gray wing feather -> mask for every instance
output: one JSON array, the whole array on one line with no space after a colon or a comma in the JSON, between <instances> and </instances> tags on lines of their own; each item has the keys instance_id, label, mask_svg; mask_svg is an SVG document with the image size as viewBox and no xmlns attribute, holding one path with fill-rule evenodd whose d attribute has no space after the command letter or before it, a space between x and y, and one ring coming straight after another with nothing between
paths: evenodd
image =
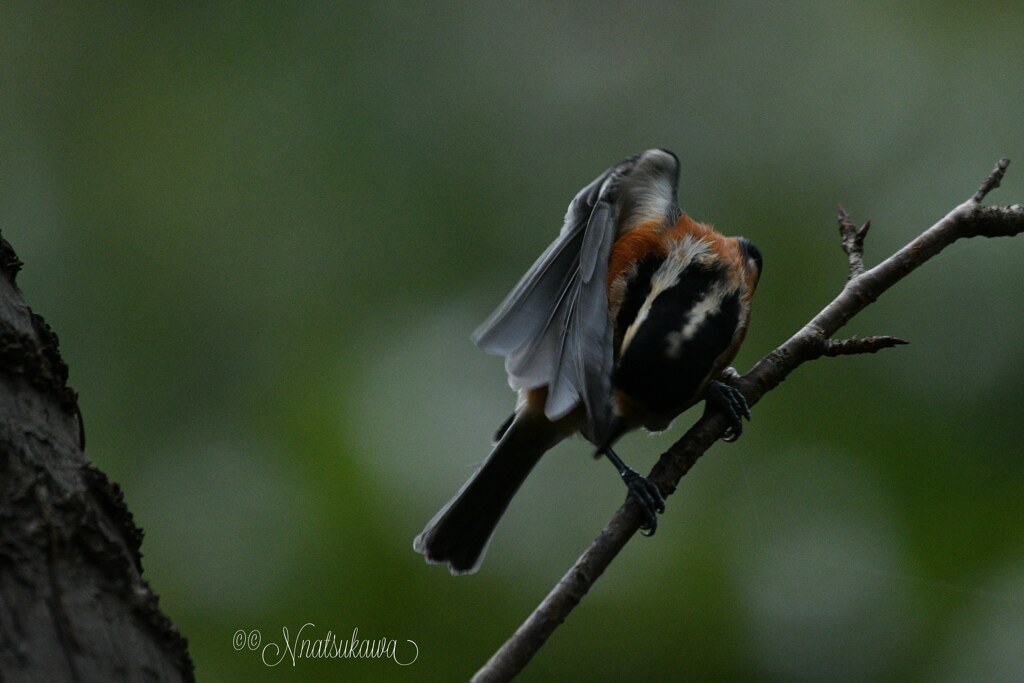
<instances>
[{"instance_id":1,"label":"gray wing feather","mask_svg":"<svg viewBox=\"0 0 1024 683\"><path fill-rule=\"evenodd\" d=\"M473 334L473 341L484 351L498 355L510 354L537 336L547 324L552 302L557 300L568 279L578 267L584 234L603 184L618 167L606 171L579 192L570 204L561 230L556 240L552 242L493 313Z\"/></svg>"},{"instance_id":2,"label":"gray wing feather","mask_svg":"<svg viewBox=\"0 0 1024 683\"><path fill-rule=\"evenodd\" d=\"M505 356L510 386L516 390L547 386L549 390L545 413L551 421L560 418L583 402L588 417L582 433L596 444L606 437L611 418L612 322L608 313L606 276L611 248L620 231L620 223L634 213L632 199L622 200L624 179L632 173L639 159L643 168L648 157L663 164L667 154L654 151L630 158L612 167L581 190L570 204L559 236L542 254L493 314L474 332L473 341L486 352Z\"/></svg>"},{"instance_id":3,"label":"gray wing feather","mask_svg":"<svg viewBox=\"0 0 1024 683\"><path fill-rule=\"evenodd\" d=\"M566 336L570 351L566 354L575 361L574 374L588 415L583 431L586 437L597 444L603 441L611 421L611 380L613 360L613 327L608 313L607 290L607 266L612 245L617 235L619 208L616 188L609 188L593 211L582 249L577 293L572 321Z\"/></svg>"}]
</instances>

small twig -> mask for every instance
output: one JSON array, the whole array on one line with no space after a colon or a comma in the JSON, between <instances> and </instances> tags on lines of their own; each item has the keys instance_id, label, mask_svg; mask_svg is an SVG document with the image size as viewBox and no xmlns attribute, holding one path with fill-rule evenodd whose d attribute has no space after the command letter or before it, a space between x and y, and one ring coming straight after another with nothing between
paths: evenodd
<instances>
[{"instance_id":1,"label":"small twig","mask_svg":"<svg viewBox=\"0 0 1024 683\"><path fill-rule=\"evenodd\" d=\"M973 196L973 202L977 204L981 202L991 191L999 187L1009 165L1010 161L1007 157L1000 159L995 168Z\"/></svg>"},{"instance_id":2,"label":"small twig","mask_svg":"<svg viewBox=\"0 0 1024 683\"><path fill-rule=\"evenodd\" d=\"M752 406L803 363L824 356L868 353L907 342L893 337L873 337L835 341L830 338L856 315L896 283L958 239L976 236L1011 236L1024 232L1024 206L1018 205L1002 208L980 206L979 202L1000 183L1009 162L1003 158L975 194L890 257L874 267L851 278L841 292L805 326L780 346L761 359L748 373L734 382ZM509 680L522 670L547 639L565 619L632 536L636 533L642 520L631 498L613 514L612 518L588 548L526 620L473 677L474 682ZM723 436L728 425L724 416L715 411L708 411L660 457L649 476L666 497L675 491L681 479L710 447ZM867 225L854 231L848 255L862 248ZM851 257L851 273L855 262Z\"/></svg>"},{"instance_id":3,"label":"small twig","mask_svg":"<svg viewBox=\"0 0 1024 683\"><path fill-rule=\"evenodd\" d=\"M909 344L907 340L890 336L871 336L862 338L855 337L844 340L828 340L824 343L821 356L832 357L862 354L872 354L886 348Z\"/></svg>"},{"instance_id":4,"label":"small twig","mask_svg":"<svg viewBox=\"0 0 1024 683\"><path fill-rule=\"evenodd\" d=\"M838 205L838 221L842 247L848 257L849 267L849 274L848 279L852 279L858 276L864 271L863 258L864 242L870 228L870 219L857 229L843 206Z\"/></svg>"}]
</instances>

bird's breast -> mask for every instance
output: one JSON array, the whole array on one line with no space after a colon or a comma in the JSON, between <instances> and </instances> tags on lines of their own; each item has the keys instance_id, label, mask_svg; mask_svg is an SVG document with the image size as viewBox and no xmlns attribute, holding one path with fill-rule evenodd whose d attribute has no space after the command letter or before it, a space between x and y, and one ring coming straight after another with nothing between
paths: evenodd
<instances>
[{"instance_id":1,"label":"bird's breast","mask_svg":"<svg viewBox=\"0 0 1024 683\"><path fill-rule=\"evenodd\" d=\"M707 383L733 359L745 326L745 279L736 277L731 260L724 257L719 240L727 239L709 231L663 231L655 241L648 235L637 235L620 255L617 274L610 278L609 308L614 328L615 369L612 376L617 414L637 424L660 429L699 399ZM647 249L637 248L642 242Z\"/></svg>"}]
</instances>

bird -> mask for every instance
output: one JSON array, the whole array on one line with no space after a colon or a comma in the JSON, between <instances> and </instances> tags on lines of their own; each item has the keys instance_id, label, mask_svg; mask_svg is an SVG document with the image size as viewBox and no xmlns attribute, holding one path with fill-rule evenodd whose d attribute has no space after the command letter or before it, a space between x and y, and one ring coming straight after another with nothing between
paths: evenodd
<instances>
[{"instance_id":1,"label":"bird","mask_svg":"<svg viewBox=\"0 0 1024 683\"><path fill-rule=\"evenodd\" d=\"M509 385L518 395L515 411L497 430L492 451L466 483L414 539L413 547L430 563L446 564L453 575L477 572L498 522L518 489L544 453L577 432L596 446L595 458L606 458L613 464L642 512L644 535L653 535L666 501L656 485L625 464L612 447L623 434L640 427L652 432L664 431L679 414L702 400L729 418L724 440L736 440L751 414L743 394L728 381L737 374L729 367L746 335L751 315L751 302L762 272L762 255L746 237L725 237L710 225L696 222L680 209L678 200L679 158L667 149L648 149L609 168L578 192L569 205L559 234L471 338L484 352L504 356Z\"/></svg>"}]
</instances>

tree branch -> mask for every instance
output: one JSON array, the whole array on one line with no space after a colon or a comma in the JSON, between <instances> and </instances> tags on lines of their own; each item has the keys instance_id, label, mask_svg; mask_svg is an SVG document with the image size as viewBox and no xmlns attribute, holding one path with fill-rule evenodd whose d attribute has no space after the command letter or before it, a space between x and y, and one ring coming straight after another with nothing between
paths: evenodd
<instances>
[{"instance_id":1,"label":"tree branch","mask_svg":"<svg viewBox=\"0 0 1024 683\"><path fill-rule=\"evenodd\" d=\"M757 362L750 372L732 382L744 393L751 407L801 365L819 357L869 353L907 342L898 338L883 336L835 341L831 339L846 323L904 277L960 238L1010 236L1024 232L1024 206L986 207L979 203L999 185L1010 161L1002 158L975 194L890 257L867 271L863 271L863 243L870 223L857 229L841 206L839 210L840 236L849 261L850 277L841 292L795 335ZM520 672L581 599L638 529L641 522L640 512L631 498L616 511L599 535L526 620L473 677L474 683L510 680ZM680 481L707 449L723 436L728 423L720 413L709 411L659 458L650 475L665 496L673 494Z\"/></svg>"}]
</instances>

